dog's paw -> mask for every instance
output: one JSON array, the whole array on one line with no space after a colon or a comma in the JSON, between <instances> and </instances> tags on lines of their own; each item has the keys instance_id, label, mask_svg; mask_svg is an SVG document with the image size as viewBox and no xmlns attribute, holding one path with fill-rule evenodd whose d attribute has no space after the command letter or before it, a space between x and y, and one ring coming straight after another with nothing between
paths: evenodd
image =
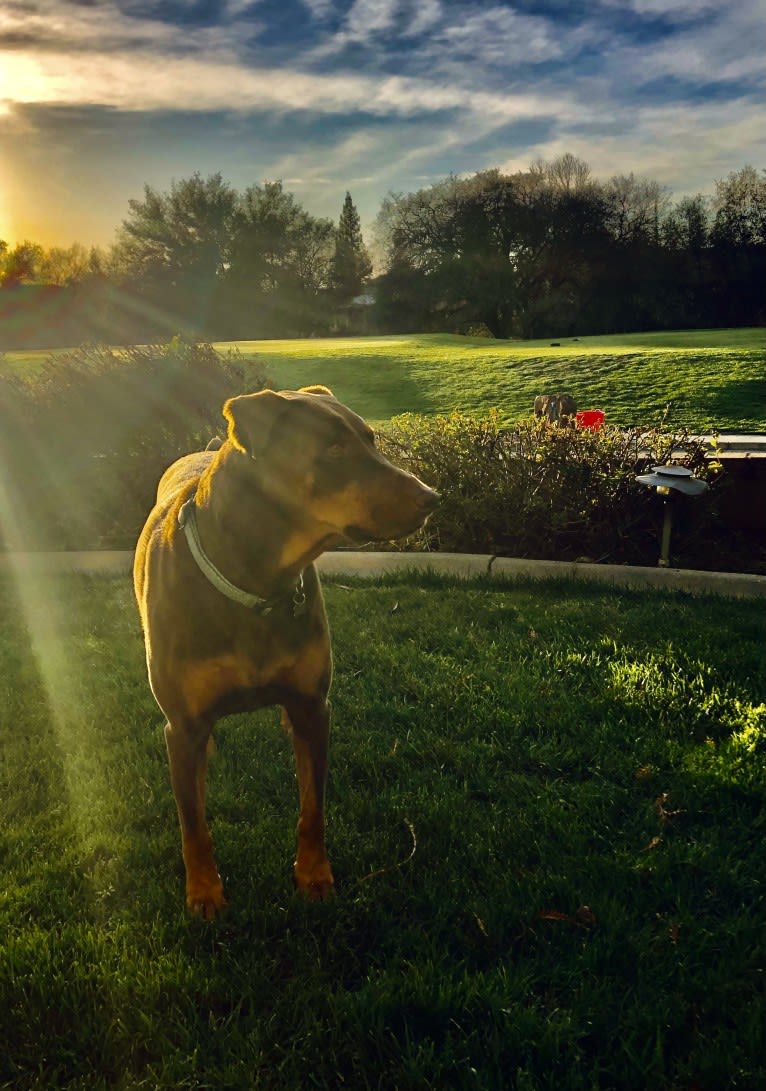
<instances>
[{"instance_id":1,"label":"dog's paw","mask_svg":"<svg viewBox=\"0 0 766 1091\"><path fill-rule=\"evenodd\" d=\"M222 885L220 881L205 885L198 883L193 886L187 886L186 902L189 909L193 914L207 921L211 921L221 914L227 904L223 892Z\"/></svg>"},{"instance_id":2,"label":"dog's paw","mask_svg":"<svg viewBox=\"0 0 766 1091\"><path fill-rule=\"evenodd\" d=\"M296 867L294 874L294 884L298 893L312 901L321 901L333 895L335 891L333 875L328 867L317 874L300 874Z\"/></svg>"}]
</instances>

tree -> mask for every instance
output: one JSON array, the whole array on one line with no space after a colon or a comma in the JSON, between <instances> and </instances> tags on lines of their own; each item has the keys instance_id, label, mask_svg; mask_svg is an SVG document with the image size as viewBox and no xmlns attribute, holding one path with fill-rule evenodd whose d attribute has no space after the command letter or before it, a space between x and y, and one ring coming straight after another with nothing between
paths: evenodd
<instances>
[{"instance_id":1,"label":"tree","mask_svg":"<svg viewBox=\"0 0 766 1091\"><path fill-rule=\"evenodd\" d=\"M573 324L590 280L589 266L600 241L606 238L604 202L597 188L586 184L587 167L578 168L579 184L563 185L558 174L550 182L544 163L522 173L507 176L496 170L481 172L468 179L451 178L416 194L389 197L378 220L377 237L387 248L388 271L380 283L381 311L389 305L385 296L411 294L419 276L418 298L427 303L427 320L430 326L460 330L483 327L495 337L532 336L557 325L559 332Z\"/></svg>"},{"instance_id":2,"label":"tree","mask_svg":"<svg viewBox=\"0 0 766 1091\"><path fill-rule=\"evenodd\" d=\"M622 243L633 243L648 240L654 242L659 242L660 223L668 208L669 196L666 190L654 180L638 178L632 173L628 175L617 175L611 178L603 189L610 209L609 223L615 238Z\"/></svg>"},{"instance_id":3,"label":"tree","mask_svg":"<svg viewBox=\"0 0 766 1091\"><path fill-rule=\"evenodd\" d=\"M10 249L6 248L0 258L0 286L9 289L15 288L24 283L33 283L38 279L43 255L43 248L27 239Z\"/></svg>"},{"instance_id":4,"label":"tree","mask_svg":"<svg viewBox=\"0 0 766 1091\"><path fill-rule=\"evenodd\" d=\"M348 302L361 292L365 282L372 272L372 264L362 236L360 219L349 192L346 193L335 238L335 248L332 262L331 277L333 289L339 302Z\"/></svg>"},{"instance_id":5,"label":"tree","mask_svg":"<svg viewBox=\"0 0 766 1091\"><path fill-rule=\"evenodd\" d=\"M758 173L754 167L747 165L738 171L730 173L726 179L716 181L716 190L713 205L715 215L714 234L718 239L734 246L766 245L766 171Z\"/></svg>"},{"instance_id":6,"label":"tree","mask_svg":"<svg viewBox=\"0 0 766 1091\"><path fill-rule=\"evenodd\" d=\"M574 193L581 193L593 185L590 168L587 163L570 153L566 153L549 163L539 159L532 164L529 171L530 176L536 176L553 190L569 194Z\"/></svg>"},{"instance_id":7,"label":"tree","mask_svg":"<svg viewBox=\"0 0 766 1091\"><path fill-rule=\"evenodd\" d=\"M68 286L82 283L92 273L93 250L89 251L81 244L75 243L67 248L53 247L43 253L40 265L40 278L45 284L60 286Z\"/></svg>"},{"instance_id":8,"label":"tree","mask_svg":"<svg viewBox=\"0 0 766 1091\"><path fill-rule=\"evenodd\" d=\"M221 278L219 297L218 320L237 336L288 336L313 332L327 321L327 307L321 305L321 295L329 289L334 231L331 221L312 217L278 181L249 187L238 200L234 219L228 267Z\"/></svg>"},{"instance_id":9,"label":"tree","mask_svg":"<svg viewBox=\"0 0 766 1091\"><path fill-rule=\"evenodd\" d=\"M204 179L196 172L191 178L172 183L170 193L161 193L147 185L144 190L144 200L129 200L130 212L119 233L117 251L124 278L168 314L170 327L179 320L199 329L203 326L209 313L215 284L227 262L237 198L236 192L217 173Z\"/></svg>"},{"instance_id":10,"label":"tree","mask_svg":"<svg viewBox=\"0 0 766 1091\"><path fill-rule=\"evenodd\" d=\"M715 283L717 320L722 325L744 325L763 321L766 316L763 287L766 282L766 173L748 165L717 182L713 205L715 217L711 233Z\"/></svg>"}]
</instances>

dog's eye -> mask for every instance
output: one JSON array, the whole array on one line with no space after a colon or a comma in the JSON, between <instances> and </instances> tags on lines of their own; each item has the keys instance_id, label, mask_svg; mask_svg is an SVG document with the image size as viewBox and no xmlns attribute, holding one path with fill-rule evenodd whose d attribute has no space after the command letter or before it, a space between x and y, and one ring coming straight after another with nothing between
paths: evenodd
<instances>
[{"instance_id":1,"label":"dog's eye","mask_svg":"<svg viewBox=\"0 0 766 1091\"><path fill-rule=\"evenodd\" d=\"M337 460L343 457L346 453L345 446L341 443L333 443L325 452L325 458L329 460Z\"/></svg>"}]
</instances>

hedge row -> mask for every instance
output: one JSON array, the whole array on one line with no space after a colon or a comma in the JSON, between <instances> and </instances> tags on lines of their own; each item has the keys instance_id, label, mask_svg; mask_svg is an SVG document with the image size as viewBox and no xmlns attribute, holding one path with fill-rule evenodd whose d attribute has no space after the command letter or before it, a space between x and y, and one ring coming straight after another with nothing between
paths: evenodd
<instances>
[{"instance_id":1,"label":"hedge row","mask_svg":"<svg viewBox=\"0 0 766 1091\"><path fill-rule=\"evenodd\" d=\"M423 531L395 548L492 553L506 556L656 564L662 505L655 493L636 484L637 472L667 460L682 446L682 462L713 485L699 501L677 502L672 551L677 562L702 567L748 568L730 548L717 516L718 480L700 441L661 431L605 427L598 433L551 426L544 421L522 420L509 432L495 412L480 418L457 412L446 417L397 417L379 438L387 455L437 488L444 500ZM266 385L266 377L250 361L246 375L237 357L223 357L210 346L174 339L169 345L117 350L94 346L50 357L34 378L0 377L0 542L7 549L131 549L155 497L156 484L165 468L183 453L201 449L222 427L221 406L229 396Z\"/></svg>"},{"instance_id":2,"label":"hedge row","mask_svg":"<svg viewBox=\"0 0 766 1091\"><path fill-rule=\"evenodd\" d=\"M636 474L673 459L713 485L699 501L674 500L673 554L706 567L705 544L718 527L716 466L709 461L704 443L686 434L605 426L599 432L554 426L543 420L521 420L509 432L495 411L479 419L457 411L450 415L427 418L407 415L395 419L380 440L387 455L441 492L443 501L424 529L404 544L406 548L461 552L476 552L527 558L642 564L656 564L659 553L658 533L664 510L655 492L636 483Z\"/></svg>"},{"instance_id":3,"label":"hedge row","mask_svg":"<svg viewBox=\"0 0 766 1091\"><path fill-rule=\"evenodd\" d=\"M165 468L182 454L203 448L211 437L223 429L222 402L244 389L244 369L235 357L221 357L211 346L175 339L166 346L133 347L118 351L91 345L66 354L51 356L34 378L0 377L0 536L6 549L131 549L155 499L157 482ZM266 380L248 368L248 385L254 390Z\"/></svg>"}]
</instances>

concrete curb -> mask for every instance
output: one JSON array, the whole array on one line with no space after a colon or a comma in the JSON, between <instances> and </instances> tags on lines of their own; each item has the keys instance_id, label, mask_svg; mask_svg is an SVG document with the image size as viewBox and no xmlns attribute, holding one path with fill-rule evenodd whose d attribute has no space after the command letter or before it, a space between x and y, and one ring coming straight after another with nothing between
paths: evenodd
<instances>
[{"instance_id":1,"label":"concrete curb","mask_svg":"<svg viewBox=\"0 0 766 1091\"><path fill-rule=\"evenodd\" d=\"M509 578L530 578L536 580L561 579L592 582L620 588L673 590L699 595L708 594L740 598L766 598L766 576L746 574L530 560L467 554L433 553L376 553L343 551L322 554L317 563L320 572L329 576L372 578L382 575L416 571L430 571L466 579L484 575ZM133 551L74 552L0 553L0 573L29 574L55 573L126 574L132 569Z\"/></svg>"}]
</instances>

